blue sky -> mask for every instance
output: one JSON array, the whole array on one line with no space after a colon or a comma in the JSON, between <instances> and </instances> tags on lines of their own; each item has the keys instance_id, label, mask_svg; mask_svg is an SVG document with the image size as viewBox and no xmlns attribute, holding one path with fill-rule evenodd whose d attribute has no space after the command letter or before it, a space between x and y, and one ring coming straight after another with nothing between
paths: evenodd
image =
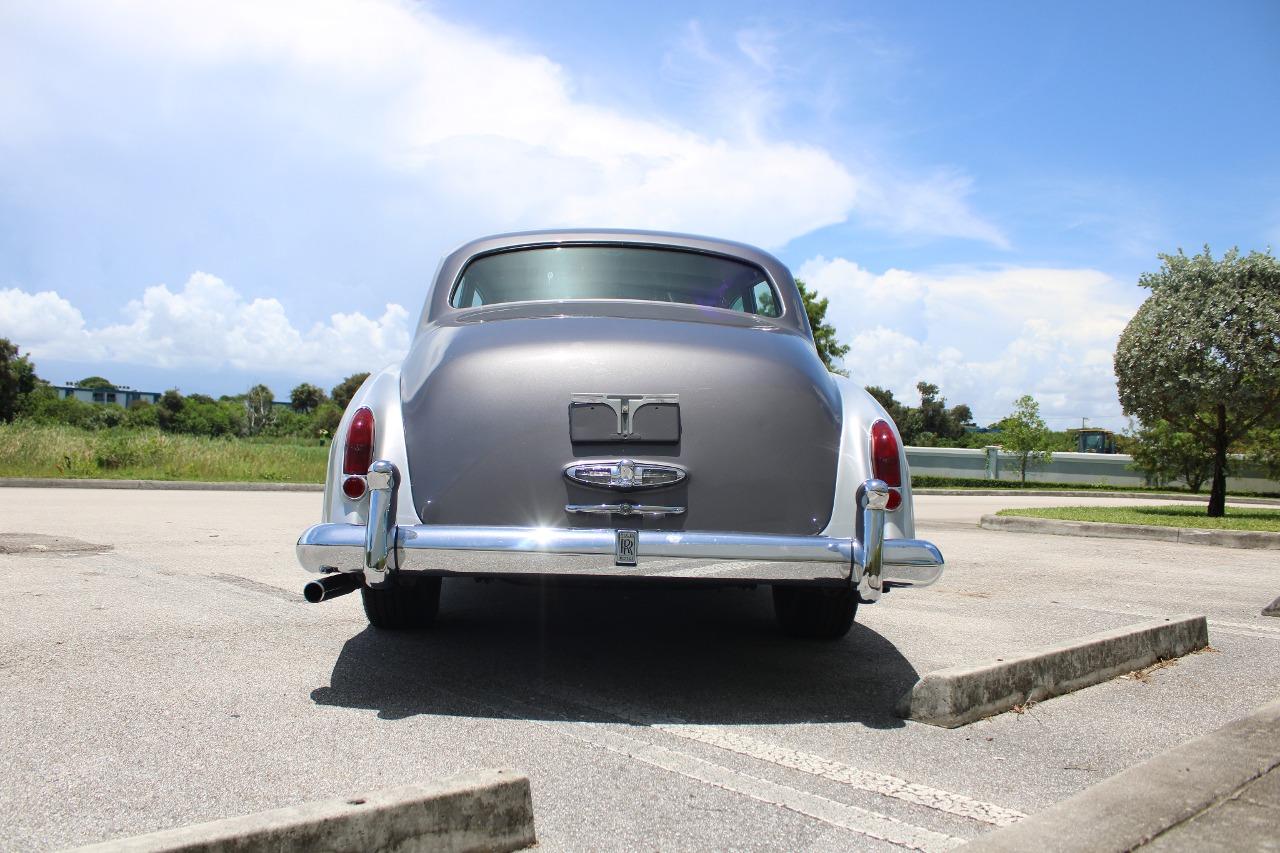
<instances>
[{"instance_id":1,"label":"blue sky","mask_svg":"<svg viewBox=\"0 0 1280 853\"><path fill-rule=\"evenodd\" d=\"M1080 419L1121 426L1109 361L1115 338L1144 295L1134 284L1162 250L1280 245L1280 5L1274 3L882 4L647 3L642 13L624 4L358 1L12 4L0 8L0 332L33 353L42 376L57 381L96 372L136 386L231 394L264 379L282 396L300 380L330 385L351 371L375 368L400 356L440 254L470 236L520 228L576 224L673 228L764 244L829 297L853 375L912 399L916 380L935 381L951 402L970 402L983 422L1001 417L1020 393L1035 393L1056 427Z\"/></svg>"}]
</instances>

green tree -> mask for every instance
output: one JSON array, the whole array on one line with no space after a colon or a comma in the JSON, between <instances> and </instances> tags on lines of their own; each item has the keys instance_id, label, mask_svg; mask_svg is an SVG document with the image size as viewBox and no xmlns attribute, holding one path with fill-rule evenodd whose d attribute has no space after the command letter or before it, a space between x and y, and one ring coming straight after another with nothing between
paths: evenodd
<instances>
[{"instance_id":1,"label":"green tree","mask_svg":"<svg viewBox=\"0 0 1280 853\"><path fill-rule=\"evenodd\" d=\"M1207 512L1210 517L1224 516L1228 449L1280 412L1280 263L1273 255L1255 252L1243 257L1234 248L1215 261L1207 245L1200 255L1161 255L1162 269L1141 276L1138 284L1152 291L1120 336L1115 357L1117 385L1123 410L1146 424L1165 419L1177 430L1189 432L1213 452L1212 482Z\"/></svg>"},{"instance_id":2,"label":"green tree","mask_svg":"<svg viewBox=\"0 0 1280 853\"><path fill-rule=\"evenodd\" d=\"M301 383L292 390L290 397L291 409L308 415L329 399L322 388L309 383Z\"/></svg>"},{"instance_id":3,"label":"green tree","mask_svg":"<svg viewBox=\"0 0 1280 853\"><path fill-rule=\"evenodd\" d=\"M1262 467L1270 479L1280 480L1280 427L1272 429L1257 429L1252 432L1246 446L1248 458Z\"/></svg>"},{"instance_id":4,"label":"green tree","mask_svg":"<svg viewBox=\"0 0 1280 853\"><path fill-rule=\"evenodd\" d=\"M972 412L968 405L963 404L947 409L945 398L941 397L939 387L931 383L919 382L916 387L922 399L918 412L919 432L943 439L958 439L965 434L964 426L972 421Z\"/></svg>"},{"instance_id":5,"label":"green tree","mask_svg":"<svg viewBox=\"0 0 1280 853\"><path fill-rule=\"evenodd\" d=\"M370 374L367 372L350 375L331 390L331 398L341 408L345 410L356 392Z\"/></svg>"},{"instance_id":6,"label":"green tree","mask_svg":"<svg viewBox=\"0 0 1280 853\"><path fill-rule=\"evenodd\" d=\"M333 401L326 401L312 415L312 430L315 437L327 438L332 437L336 432L343 414L343 409L338 407Z\"/></svg>"},{"instance_id":7,"label":"green tree","mask_svg":"<svg viewBox=\"0 0 1280 853\"><path fill-rule=\"evenodd\" d=\"M18 347L5 338L0 338L0 422L9 422L14 419L24 402L26 397L31 394L37 384L34 368L28 357L19 355Z\"/></svg>"},{"instance_id":8,"label":"green tree","mask_svg":"<svg viewBox=\"0 0 1280 853\"><path fill-rule=\"evenodd\" d=\"M185 408L185 399L177 388L165 390L156 405L158 426L164 430L175 430L177 422Z\"/></svg>"},{"instance_id":9,"label":"green tree","mask_svg":"<svg viewBox=\"0 0 1280 853\"><path fill-rule=\"evenodd\" d=\"M159 428L159 421L160 407L145 403L141 405L131 405L127 410L124 423L128 428L135 429Z\"/></svg>"},{"instance_id":10,"label":"green tree","mask_svg":"<svg viewBox=\"0 0 1280 853\"><path fill-rule=\"evenodd\" d=\"M233 436L245 432L244 400L215 400L208 395L194 394L185 397L175 388L164 392L155 407L155 420L162 430L195 435L215 436ZM150 421L150 415L137 415L137 419Z\"/></svg>"},{"instance_id":11,"label":"green tree","mask_svg":"<svg viewBox=\"0 0 1280 853\"><path fill-rule=\"evenodd\" d=\"M245 421L245 429L248 435L258 435L274 421L274 395L270 388L263 384L258 384L249 389L244 399Z\"/></svg>"},{"instance_id":12,"label":"green tree","mask_svg":"<svg viewBox=\"0 0 1280 853\"><path fill-rule=\"evenodd\" d=\"M117 388L112 382L101 376L91 376L81 379L76 383L76 387L84 389L101 390Z\"/></svg>"},{"instance_id":13,"label":"green tree","mask_svg":"<svg viewBox=\"0 0 1280 853\"><path fill-rule=\"evenodd\" d=\"M901 433L902 423L905 419L906 408L895 398L892 392L879 386L865 386L866 391L882 406L898 426Z\"/></svg>"},{"instance_id":14,"label":"green tree","mask_svg":"<svg viewBox=\"0 0 1280 853\"><path fill-rule=\"evenodd\" d=\"M819 298L816 292L810 290L802 280L797 279L796 283L802 299L818 352L824 364L830 371L847 376L847 371L835 366L835 361L847 354L851 347L839 343L835 328L826 321L829 299Z\"/></svg>"},{"instance_id":15,"label":"green tree","mask_svg":"<svg viewBox=\"0 0 1280 853\"><path fill-rule=\"evenodd\" d=\"M920 381L916 386L922 401L918 408L909 407L896 400L891 392L878 386L867 386L866 390L882 405L897 425L905 445L935 446L941 443L953 443L965 437L965 426L972 422L972 413L969 405L961 404L947 410L945 398L939 397L940 391L937 385Z\"/></svg>"},{"instance_id":16,"label":"green tree","mask_svg":"<svg viewBox=\"0 0 1280 853\"><path fill-rule=\"evenodd\" d=\"M1190 432L1176 430L1168 421L1158 420L1154 424L1142 426L1130 433L1132 441L1128 449L1133 458L1131 467L1143 473L1149 485L1161 487L1181 478L1191 492L1198 492L1212 473L1213 460L1211 451Z\"/></svg>"},{"instance_id":17,"label":"green tree","mask_svg":"<svg viewBox=\"0 0 1280 853\"><path fill-rule=\"evenodd\" d=\"M1014 411L999 422L1003 449L1015 455L1018 463L1021 481L1025 484L1028 466L1051 462L1052 454L1048 448L1053 436L1039 413L1039 405L1031 395L1024 395L1014 402Z\"/></svg>"}]
</instances>

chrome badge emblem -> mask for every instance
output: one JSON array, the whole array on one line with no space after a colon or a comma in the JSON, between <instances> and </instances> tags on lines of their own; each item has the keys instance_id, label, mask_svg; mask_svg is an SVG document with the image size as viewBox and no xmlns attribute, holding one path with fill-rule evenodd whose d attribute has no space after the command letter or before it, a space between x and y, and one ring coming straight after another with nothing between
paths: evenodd
<instances>
[{"instance_id":1,"label":"chrome badge emblem","mask_svg":"<svg viewBox=\"0 0 1280 853\"><path fill-rule=\"evenodd\" d=\"M623 459L571 463L564 470L564 475L571 480L586 485L622 490L633 490L654 488L678 484L687 478L687 471L679 466Z\"/></svg>"},{"instance_id":2,"label":"chrome badge emblem","mask_svg":"<svg viewBox=\"0 0 1280 853\"><path fill-rule=\"evenodd\" d=\"M615 531L615 565L633 566L637 564L638 534L637 530L619 529Z\"/></svg>"}]
</instances>

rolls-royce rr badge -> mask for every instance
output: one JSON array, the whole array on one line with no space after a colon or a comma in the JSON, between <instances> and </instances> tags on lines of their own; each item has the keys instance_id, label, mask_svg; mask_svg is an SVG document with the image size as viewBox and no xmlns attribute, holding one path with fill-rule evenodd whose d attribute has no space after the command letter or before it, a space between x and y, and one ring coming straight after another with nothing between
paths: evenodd
<instances>
[{"instance_id":1,"label":"rolls-royce rr badge","mask_svg":"<svg viewBox=\"0 0 1280 853\"><path fill-rule=\"evenodd\" d=\"M638 531L619 528L616 532L615 547L615 565L629 565L633 566L637 564Z\"/></svg>"}]
</instances>

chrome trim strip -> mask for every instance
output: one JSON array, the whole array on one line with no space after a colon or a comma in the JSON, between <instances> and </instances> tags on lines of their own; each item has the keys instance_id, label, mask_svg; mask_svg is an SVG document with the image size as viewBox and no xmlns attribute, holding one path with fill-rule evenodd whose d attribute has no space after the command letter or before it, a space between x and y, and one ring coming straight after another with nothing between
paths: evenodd
<instances>
[{"instance_id":1,"label":"chrome trim strip","mask_svg":"<svg viewBox=\"0 0 1280 853\"><path fill-rule=\"evenodd\" d=\"M861 582L862 568L852 557L863 550L857 540L836 540L823 537L781 536L707 532L637 531L637 566L615 566L616 531L612 528L576 529L480 527L421 525L398 527L394 560L396 570L444 576L529 575L556 575L590 577L696 578L764 583L808 583L833 586ZM297 556L302 566L310 571L364 572L365 526L352 524L318 524L305 531L297 543ZM936 547L927 541L890 539L883 543L884 565L880 582L897 586L927 586L941 577L944 559Z\"/></svg>"},{"instance_id":2,"label":"chrome trim strip","mask_svg":"<svg viewBox=\"0 0 1280 853\"><path fill-rule=\"evenodd\" d=\"M681 506L665 506L624 503L615 504L596 504L592 505L576 504L568 504L564 507L566 512L572 514L595 514L629 516L639 516L660 518L669 515L685 514L686 508Z\"/></svg>"}]
</instances>

